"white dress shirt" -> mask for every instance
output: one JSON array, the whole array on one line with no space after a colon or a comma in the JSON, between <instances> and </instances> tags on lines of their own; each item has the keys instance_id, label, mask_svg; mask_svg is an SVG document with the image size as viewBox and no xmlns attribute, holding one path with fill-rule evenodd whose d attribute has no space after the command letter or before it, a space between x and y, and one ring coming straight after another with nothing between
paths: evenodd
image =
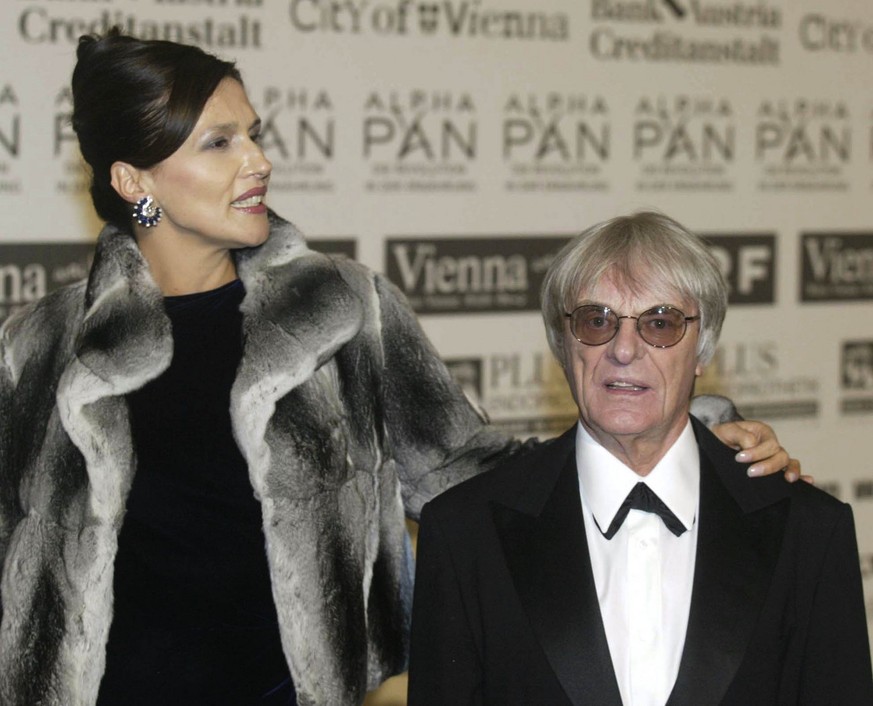
<instances>
[{"instance_id":1,"label":"white dress shirt","mask_svg":"<svg viewBox=\"0 0 873 706\"><path fill-rule=\"evenodd\" d=\"M665 706L677 676L685 639L691 598L697 540L697 516L699 497L699 450L689 421L681 435L651 472L645 478L636 474L591 437L582 425L578 425L576 455L585 527L596 589L613 666L624 706ZM657 514L632 509L612 540L605 539L599 528L606 530L629 492L640 480L648 485L688 529L679 538L671 533Z\"/></svg>"}]
</instances>

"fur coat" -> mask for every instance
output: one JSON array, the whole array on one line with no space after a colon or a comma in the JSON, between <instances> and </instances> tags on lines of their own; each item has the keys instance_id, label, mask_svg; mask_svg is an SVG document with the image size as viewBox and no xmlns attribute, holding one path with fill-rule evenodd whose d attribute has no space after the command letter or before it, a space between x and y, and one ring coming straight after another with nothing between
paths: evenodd
<instances>
[{"instance_id":1,"label":"fur coat","mask_svg":"<svg viewBox=\"0 0 873 706\"><path fill-rule=\"evenodd\" d=\"M384 278L349 260L335 260L309 250L293 226L274 217L271 236L263 246L237 253L238 272L247 292L243 305L244 352L230 396L234 435L247 463L254 494L261 501L267 553L282 640L301 705L358 705L367 690L406 666L413 567L404 514L415 518L423 503L452 484L498 462L519 446L490 428L451 379L399 291ZM105 664L105 650L113 609L113 565L127 496L136 465L125 396L164 372L172 357L171 329L159 291L132 237L108 226L100 235L89 281L58 290L5 322L0 340L0 706L83 706L95 703Z\"/></svg>"}]
</instances>

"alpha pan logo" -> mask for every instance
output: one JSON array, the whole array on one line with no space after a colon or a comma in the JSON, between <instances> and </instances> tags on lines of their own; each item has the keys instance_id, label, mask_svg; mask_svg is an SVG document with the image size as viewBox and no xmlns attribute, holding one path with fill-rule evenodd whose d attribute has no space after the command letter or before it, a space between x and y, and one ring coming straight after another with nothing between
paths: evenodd
<instances>
[{"instance_id":1,"label":"alpha pan logo","mask_svg":"<svg viewBox=\"0 0 873 706\"><path fill-rule=\"evenodd\" d=\"M369 172L364 188L369 192L455 193L476 191L477 185L471 174L471 167L478 159L479 123L476 103L472 94L464 91L440 90L412 90L408 91L371 91L366 95L363 110L363 158Z\"/></svg>"},{"instance_id":2,"label":"alpha pan logo","mask_svg":"<svg viewBox=\"0 0 873 706\"><path fill-rule=\"evenodd\" d=\"M757 304L773 304L775 299L776 235L771 233L753 234L726 234L702 233L717 261L729 288L729 301L730 305Z\"/></svg>"},{"instance_id":3,"label":"alpha pan logo","mask_svg":"<svg viewBox=\"0 0 873 706\"><path fill-rule=\"evenodd\" d=\"M844 341L842 345L841 358L841 368L840 372L842 397L840 404L842 413L847 415L864 414L873 414L873 340L862 340Z\"/></svg>"},{"instance_id":4,"label":"alpha pan logo","mask_svg":"<svg viewBox=\"0 0 873 706\"><path fill-rule=\"evenodd\" d=\"M72 92L69 85L59 86L54 95L52 113L38 116L38 120L50 120L50 124L40 124L40 132L51 141L50 152L52 158L50 165L54 179L54 191L59 194L86 194L90 187L90 178L80 152L77 139L71 123L72 111Z\"/></svg>"},{"instance_id":5,"label":"alpha pan logo","mask_svg":"<svg viewBox=\"0 0 873 706\"><path fill-rule=\"evenodd\" d=\"M851 301L865 301L873 299L873 233L819 232L801 234L801 267L800 298L802 302Z\"/></svg>"},{"instance_id":6,"label":"alpha pan logo","mask_svg":"<svg viewBox=\"0 0 873 706\"><path fill-rule=\"evenodd\" d=\"M780 64L782 10L771 1L743 2L692 0L591 0L591 17L593 25L589 37L589 51L595 59L607 61L725 64L745 66L771 66Z\"/></svg>"},{"instance_id":7,"label":"alpha pan logo","mask_svg":"<svg viewBox=\"0 0 873 706\"><path fill-rule=\"evenodd\" d=\"M336 187L337 123L334 99L327 88L288 87L273 85L266 87L252 99L262 118L261 143L273 166L269 190L276 192L313 193L333 193Z\"/></svg>"},{"instance_id":8,"label":"alpha pan logo","mask_svg":"<svg viewBox=\"0 0 873 706\"><path fill-rule=\"evenodd\" d=\"M474 40L510 40L564 42L570 38L570 25L567 13L545 8L523 7L523 1L514 8L507 8L504 2L480 0L289 0L289 13L291 25L297 32L348 35L375 35L418 38L427 37L467 38Z\"/></svg>"},{"instance_id":9,"label":"alpha pan logo","mask_svg":"<svg viewBox=\"0 0 873 706\"><path fill-rule=\"evenodd\" d=\"M635 185L641 192L680 192L685 191L728 192L733 190L735 181L732 171L736 153L736 121L732 104L729 99L719 96L665 95L643 95L636 101L633 120L633 158L639 169Z\"/></svg>"},{"instance_id":10,"label":"alpha pan logo","mask_svg":"<svg viewBox=\"0 0 873 706\"><path fill-rule=\"evenodd\" d=\"M423 314L467 314L483 312L539 311L538 293L547 268L559 250L569 239L565 236L516 237L472 237L393 239L386 240L386 275L401 288L417 312Z\"/></svg>"},{"instance_id":11,"label":"alpha pan logo","mask_svg":"<svg viewBox=\"0 0 873 706\"><path fill-rule=\"evenodd\" d=\"M848 105L844 100L800 98L769 98L760 102L757 110L754 137L755 160L760 169L759 190L773 192L847 191L851 182L847 170L852 158L852 120Z\"/></svg>"},{"instance_id":12,"label":"alpha pan logo","mask_svg":"<svg viewBox=\"0 0 873 706\"><path fill-rule=\"evenodd\" d=\"M94 246L90 243L27 243L13 244L0 244L0 320L3 320L18 309L69 283L84 279L87 275L93 255Z\"/></svg>"},{"instance_id":13,"label":"alpha pan logo","mask_svg":"<svg viewBox=\"0 0 873 706\"><path fill-rule=\"evenodd\" d=\"M535 435L543 438L555 436L567 430L578 419L578 411L569 392L563 372L550 353L542 351L494 353L483 357L451 358L445 361L449 370L471 400L485 411L494 426L516 436L524 437Z\"/></svg>"},{"instance_id":14,"label":"alpha pan logo","mask_svg":"<svg viewBox=\"0 0 873 706\"><path fill-rule=\"evenodd\" d=\"M512 93L504 100L502 130L502 158L507 171L504 187L508 192L604 192L610 187L605 171L612 152L612 120L608 103L603 96L560 92Z\"/></svg>"},{"instance_id":15,"label":"alpha pan logo","mask_svg":"<svg viewBox=\"0 0 873 706\"><path fill-rule=\"evenodd\" d=\"M0 194L7 194L20 193L22 188L21 178L18 174L18 169L22 156L22 127L23 119L17 89L15 85L9 82L0 84Z\"/></svg>"}]
</instances>

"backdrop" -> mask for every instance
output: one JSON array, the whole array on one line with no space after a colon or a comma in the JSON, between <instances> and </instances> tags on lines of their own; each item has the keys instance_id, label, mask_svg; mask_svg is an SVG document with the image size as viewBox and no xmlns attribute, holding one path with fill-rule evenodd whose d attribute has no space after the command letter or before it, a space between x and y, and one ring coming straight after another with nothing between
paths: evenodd
<instances>
[{"instance_id":1,"label":"backdrop","mask_svg":"<svg viewBox=\"0 0 873 706\"><path fill-rule=\"evenodd\" d=\"M87 199L87 183L69 123L69 84L77 36L117 24L140 36L189 42L239 62L252 100L265 122L265 149L274 166L268 202L299 225L319 248L346 253L385 273L407 293L428 332L459 378L498 424L523 435L551 435L566 428L575 414L560 373L548 354L537 309L537 289L551 257L568 236L599 220L640 208L657 208L709 237L731 286L732 303L717 356L698 389L730 395L745 415L767 421L820 486L854 506L869 613L873 616L873 468L870 442L873 407L873 7L868 0L416 0L6 0L0 14L0 316L84 274L99 225ZM386 696L378 703L403 703L400 697Z\"/></svg>"}]
</instances>

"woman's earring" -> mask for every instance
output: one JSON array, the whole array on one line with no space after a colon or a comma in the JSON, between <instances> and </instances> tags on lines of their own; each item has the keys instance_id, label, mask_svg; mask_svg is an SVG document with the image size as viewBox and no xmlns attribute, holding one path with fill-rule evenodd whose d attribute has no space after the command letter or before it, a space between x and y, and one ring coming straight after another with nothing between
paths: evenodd
<instances>
[{"instance_id":1,"label":"woman's earring","mask_svg":"<svg viewBox=\"0 0 873 706\"><path fill-rule=\"evenodd\" d=\"M150 194L142 198L135 204L133 212L133 218L138 224L147 228L153 227L161 220L162 212L161 208L154 203L154 199Z\"/></svg>"}]
</instances>

